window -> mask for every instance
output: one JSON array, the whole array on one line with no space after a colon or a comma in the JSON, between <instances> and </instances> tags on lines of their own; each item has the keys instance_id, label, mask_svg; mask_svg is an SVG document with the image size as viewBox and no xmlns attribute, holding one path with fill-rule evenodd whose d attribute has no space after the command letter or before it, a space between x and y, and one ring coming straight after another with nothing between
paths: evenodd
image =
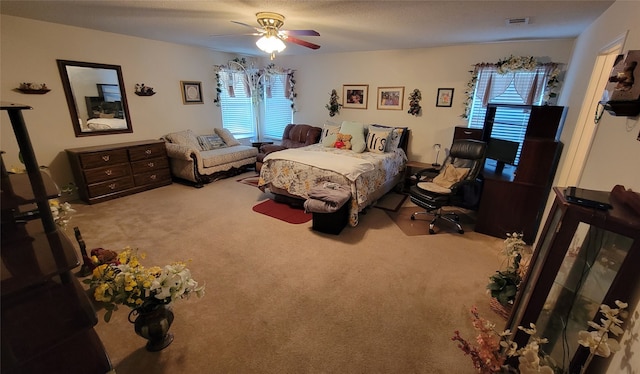
<instances>
[{"instance_id":1,"label":"window","mask_svg":"<svg viewBox=\"0 0 640 374\"><path fill-rule=\"evenodd\" d=\"M550 72L556 66L540 65L533 70L517 70L502 74L498 73L498 68L494 65L478 66L477 73L477 80L469 113L468 128L483 128L486 111L486 104L497 104L542 105ZM520 145L515 162L517 166L530 114L529 109L515 108L500 108L496 113L491 137L518 142Z\"/></svg>"},{"instance_id":2,"label":"window","mask_svg":"<svg viewBox=\"0 0 640 374\"><path fill-rule=\"evenodd\" d=\"M292 103L285 93L286 89L286 81L288 78L288 74L277 74L270 77L264 84L264 101L263 126L261 126L261 139L281 139L285 127L293 121L293 116Z\"/></svg>"},{"instance_id":3,"label":"window","mask_svg":"<svg viewBox=\"0 0 640 374\"><path fill-rule=\"evenodd\" d=\"M219 73L221 77L222 87L220 94L220 103L223 127L229 129L236 138L281 139L285 126L293 121L292 101L288 99L287 90L288 74L269 74L269 77L261 76L257 73L253 74L254 79L260 81L260 85L253 90L262 89L262 92L252 92L244 72L236 71L223 72Z\"/></svg>"},{"instance_id":4,"label":"window","mask_svg":"<svg viewBox=\"0 0 640 374\"><path fill-rule=\"evenodd\" d=\"M220 72L226 76L223 80L222 89L220 93L220 103L223 127L227 129L237 138L250 138L256 136L256 122L252 100L244 73L240 72Z\"/></svg>"}]
</instances>

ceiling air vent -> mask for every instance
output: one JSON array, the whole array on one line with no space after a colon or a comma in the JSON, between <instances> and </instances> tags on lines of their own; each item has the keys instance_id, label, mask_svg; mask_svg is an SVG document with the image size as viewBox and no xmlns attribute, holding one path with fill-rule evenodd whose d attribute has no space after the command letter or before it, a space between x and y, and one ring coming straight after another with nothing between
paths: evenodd
<instances>
[{"instance_id":1,"label":"ceiling air vent","mask_svg":"<svg viewBox=\"0 0 640 374\"><path fill-rule=\"evenodd\" d=\"M525 24L529 24L529 17L525 17L521 18L512 18L506 19L505 23L506 23L507 26L520 25Z\"/></svg>"}]
</instances>

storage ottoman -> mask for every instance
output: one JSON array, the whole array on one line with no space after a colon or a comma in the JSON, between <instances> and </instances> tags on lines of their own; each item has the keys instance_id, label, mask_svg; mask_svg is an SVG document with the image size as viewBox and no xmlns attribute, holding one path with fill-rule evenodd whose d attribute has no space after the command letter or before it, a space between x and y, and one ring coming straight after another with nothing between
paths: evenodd
<instances>
[{"instance_id":1,"label":"storage ottoman","mask_svg":"<svg viewBox=\"0 0 640 374\"><path fill-rule=\"evenodd\" d=\"M349 204L345 203L336 211L332 213L312 213L312 229L319 232L338 235L347 224L349 216Z\"/></svg>"}]
</instances>

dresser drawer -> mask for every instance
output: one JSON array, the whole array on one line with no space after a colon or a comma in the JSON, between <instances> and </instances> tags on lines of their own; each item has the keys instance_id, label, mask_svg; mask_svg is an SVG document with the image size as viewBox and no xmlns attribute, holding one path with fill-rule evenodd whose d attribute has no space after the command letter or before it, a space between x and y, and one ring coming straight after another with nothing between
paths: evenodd
<instances>
[{"instance_id":1,"label":"dresser drawer","mask_svg":"<svg viewBox=\"0 0 640 374\"><path fill-rule=\"evenodd\" d=\"M92 169L85 170L84 173L86 182L90 184L99 182L123 177L131 175L131 170L129 164L119 164L110 166Z\"/></svg>"},{"instance_id":2,"label":"dresser drawer","mask_svg":"<svg viewBox=\"0 0 640 374\"><path fill-rule=\"evenodd\" d=\"M171 176L168 168L160 169L136 175L134 175L135 185L137 186L141 186L159 183L170 181Z\"/></svg>"},{"instance_id":3,"label":"dresser drawer","mask_svg":"<svg viewBox=\"0 0 640 374\"><path fill-rule=\"evenodd\" d=\"M166 149L164 141L159 143L151 144L141 146L133 147L129 149L129 157L131 161L136 161L160 157L166 157Z\"/></svg>"},{"instance_id":4,"label":"dresser drawer","mask_svg":"<svg viewBox=\"0 0 640 374\"><path fill-rule=\"evenodd\" d=\"M164 158L158 158L132 162L131 165L133 173L136 174L142 173L158 169L168 168L168 160L165 156Z\"/></svg>"},{"instance_id":5,"label":"dresser drawer","mask_svg":"<svg viewBox=\"0 0 640 374\"><path fill-rule=\"evenodd\" d=\"M134 182L131 176L120 178L99 183L93 184L88 186L89 197L96 197L128 189L134 187Z\"/></svg>"},{"instance_id":6,"label":"dresser drawer","mask_svg":"<svg viewBox=\"0 0 640 374\"><path fill-rule=\"evenodd\" d=\"M114 150L108 150L100 152L81 154L79 155L82 169L89 169L104 166L125 163L129 162L127 151L126 149L118 149Z\"/></svg>"}]
</instances>

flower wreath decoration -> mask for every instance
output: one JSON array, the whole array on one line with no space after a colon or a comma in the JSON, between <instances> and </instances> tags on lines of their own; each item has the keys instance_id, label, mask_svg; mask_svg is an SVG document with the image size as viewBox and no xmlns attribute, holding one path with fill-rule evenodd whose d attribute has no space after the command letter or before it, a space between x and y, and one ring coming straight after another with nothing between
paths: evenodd
<instances>
[{"instance_id":1,"label":"flower wreath decoration","mask_svg":"<svg viewBox=\"0 0 640 374\"><path fill-rule=\"evenodd\" d=\"M515 56L511 55L507 58L501 59L497 63L493 64L497 69L498 74L505 74L518 71L533 71L540 67L548 64L539 62L532 56ZM476 87L479 71L479 67L491 65L491 64L480 63L475 65L474 70L470 71L471 77L466 86L464 94L465 98L464 104L465 108L464 113L459 117L464 118L469 117ZM560 84L559 78L560 72L559 64L555 63L550 63L553 67L552 72L548 76L543 99L544 104L548 104L553 99L557 97L557 91Z\"/></svg>"},{"instance_id":2,"label":"flower wreath decoration","mask_svg":"<svg viewBox=\"0 0 640 374\"><path fill-rule=\"evenodd\" d=\"M414 89L412 93L408 96L410 101L409 103L410 107L408 111L408 113L414 116L418 116L420 114L421 110L420 101L422 98L421 93L419 89Z\"/></svg>"},{"instance_id":3,"label":"flower wreath decoration","mask_svg":"<svg viewBox=\"0 0 640 374\"><path fill-rule=\"evenodd\" d=\"M342 107L342 104L338 103L339 97L335 89L332 89L330 96L330 98L329 103L325 105L325 108L329 110L329 115L332 117L339 113L340 107Z\"/></svg>"}]
</instances>

